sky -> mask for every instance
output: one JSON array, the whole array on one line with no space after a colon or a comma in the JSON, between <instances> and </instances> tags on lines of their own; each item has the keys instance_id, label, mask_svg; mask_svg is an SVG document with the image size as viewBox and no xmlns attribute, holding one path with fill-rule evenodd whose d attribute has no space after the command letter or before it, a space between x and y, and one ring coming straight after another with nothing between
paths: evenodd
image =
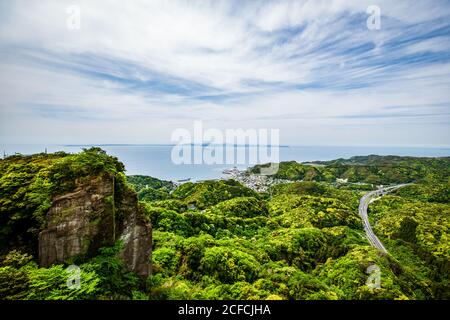
<instances>
[{"instance_id":1,"label":"sky","mask_svg":"<svg viewBox=\"0 0 450 320\"><path fill-rule=\"evenodd\" d=\"M172 131L181 128L192 130L194 121L201 120L205 128L224 129L280 129L281 144L300 145L383 146L450 147L450 1L335 0L291 1L108 1L47 0L33 1L0 1L0 144L137 144L170 143ZM381 9L380 28L367 28L371 13L366 10L372 4Z\"/></svg>"}]
</instances>

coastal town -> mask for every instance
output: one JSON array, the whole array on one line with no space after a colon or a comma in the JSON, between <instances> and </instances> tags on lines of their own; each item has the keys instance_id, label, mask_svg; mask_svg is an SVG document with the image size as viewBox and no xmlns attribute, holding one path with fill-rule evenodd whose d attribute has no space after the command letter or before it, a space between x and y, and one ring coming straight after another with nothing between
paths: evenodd
<instances>
[{"instance_id":1,"label":"coastal town","mask_svg":"<svg viewBox=\"0 0 450 320\"><path fill-rule=\"evenodd\" d=\"M284 179L277 179L270 176L257 174L252 173L247 170L239 170L236 166L230 169L226 169L222 171L222 176L217 179L209 179L212 180L227 180L231 179L235 180L239 182L243 185L257 192L267 192L271 186L278 184L292 182ZM189 182L193 182L190 177L186 179L171 181L174 187L174 189L182 184ZM201 182L204 180L196 181L197 182Z\"/></svg>"},{"instance_id":2,"label":"coastal town","mask_svg":"<svg viewBox=\"0 0 450 320\"><path fill-rule=\"evenodd\" d=\"M227 169L222 171L222 179L226 180L233 179L239 182L245 186L257 192L267 192L271 186L282 183L286 183L291 181L281 179L277 179L270 176L251 173L248 171L242 171L235 167L231 169Z\"/></svg>"}]
</instances>

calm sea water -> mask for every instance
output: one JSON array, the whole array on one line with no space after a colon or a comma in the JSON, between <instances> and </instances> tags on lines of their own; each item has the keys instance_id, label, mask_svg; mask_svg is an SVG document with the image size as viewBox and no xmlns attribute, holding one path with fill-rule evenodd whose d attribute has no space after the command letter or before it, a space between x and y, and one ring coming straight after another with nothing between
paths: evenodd
<instances>
[{"instance_id":1,"label":"calm sea water","mask_svg":"<svg viewBox=\"0 0 450 320\"><path fill-rule=\"evenodd\" d=\"M128 176L137 174L148 175L162 179L172 180L189 179L194 180L213 179L220 178L224 169L235 166L242 170L255 163L231 164L216 165L198 164L185 164L177 165L172 162L171 157L173 146L167 145L102 145L101 147L109 154L117 157L125 164ZM348 158L354 156L361 156L373 154L382 155L416 156L435 157L450 156L450 148L405 148L383 147L347 147L325 146L316 147L312 146L291 146L279 148L279 161L287 161L294 160L299 162L323 160L331 160L339 158ZM15 153L30 154L42 152L47 148L48 152L62 151L71 152L79 152L84 146L46 145L0 145L0 151L10 155ZM247 152L257 147L246 147L236 147L235 152L242 148ZM198 151L201 147L195 146L193 152Z\"/></svg>"}]
</instances>

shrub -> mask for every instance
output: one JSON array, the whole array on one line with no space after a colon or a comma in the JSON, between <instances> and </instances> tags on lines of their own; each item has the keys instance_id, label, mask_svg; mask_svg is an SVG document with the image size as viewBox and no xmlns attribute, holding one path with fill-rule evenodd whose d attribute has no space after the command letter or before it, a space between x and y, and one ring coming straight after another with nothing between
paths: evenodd
<instances>
[{"instance_id":1,"label":"shrub","mask_svg":"<svg viewBox=\"0 0 450 320\"><path fill-rule=\"evenodd\" d=\"M245 281L252 282L256 277L259 271L259 264L254 257L241 251L223 247L214 247L210 248L207 248L200 264L201 265L201 269L205 274L213 276L224 283L232 283L238 281Z\"/></svg>"}]
</instances>

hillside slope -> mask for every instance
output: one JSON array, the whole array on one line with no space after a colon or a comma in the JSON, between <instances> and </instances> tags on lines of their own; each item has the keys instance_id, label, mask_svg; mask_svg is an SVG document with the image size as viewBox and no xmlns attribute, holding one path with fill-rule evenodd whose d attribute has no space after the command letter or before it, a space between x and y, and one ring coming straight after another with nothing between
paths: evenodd
<instances>
[{"instance_id":1,"label":"hillside slope","mask_svg":"<svg viewBox=\"0 0 450 320\"><path fill-rule=\"evenodd\" d=\"M23 274L24 280L23 285L26 289L35 275L34 271L30 272L28 264L21 265L24 260L39 264L40 268L35 271L42 272L71 264L82 265L97 258L108 248L114 248L114 253L109 254L110 258L117 259L116 266L120 274L130 271L143 278L150 274L152 234L151 224L144 216L135 192L126 184L123 164L100 149L93 148L74 155L60 153L47 155L41 154L30 156L13 156L0 161L0 251L5 268L0 268L0 281L4 288L8 288L8 279L16 272ZM15 297L17 293L12 292L0 293L0 297ZM21 267L26 269L11 270L12 266ZM58 276L64 278L64 272ZM34 263L32 271L37 267Z\"/></svg>"}]
</instances>

